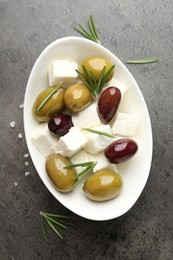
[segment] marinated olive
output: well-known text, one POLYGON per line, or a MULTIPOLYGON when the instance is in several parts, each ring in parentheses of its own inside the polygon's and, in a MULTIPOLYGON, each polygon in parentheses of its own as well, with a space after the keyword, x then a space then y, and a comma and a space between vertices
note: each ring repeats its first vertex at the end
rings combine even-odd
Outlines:
POLYGON ((100 118, 102 122, 102 123, 106 124, 110 122, 113 118, 118 108, 121 98, 121 93, 119 89, 115 87, 111 86, 103 91, 99 98, 98 103, 98 113, 100 118))
POLYGON ((51 117, 60 112, 64 107, 64 94, 65 92, 63 88, 59 88, 47 101, 39 111, 37 111, 37 110, 39 106, 42 102, 49 94, 54 88, 55 87, 50 87, 48 88, 39 94, 34 103, 33 110, 33 112, 38 121, 45 122, 43 121, 48 121, 51 117))
POLYGON ((53 154, 49 156, 46 161, 46 170, 47 174, 51 181, 58 190, 64 193, 71 191, 73 189, 73 185, 74 185, 76 181, 74 179, 76 175, 76 170, 73 168, 68 169, 64 169, 64 166, 71 164, 70 160, 60 155, 56 154, 53 154))
POLYGON ((69 132, 69 130, 73 125, 72 120, 70 115, 64 114, 59 114, 57 115, 56 115, 49 120, 48 127, 50 131, 59 136, 62 136, 69 132))
POLYGON ((71 85, 71 86, 67 88, 64 98, 65 104, 72 112, 77 112, 81 111, 87 107, 90 103, 92 99, 91 93, 90 92, 87 87, 83 84, 78 84, 74 85, 71 85))
POLYGON ((83 187, 83 189, 89 199, 96 201, 104 201, 109 200, 115 197, 120 194, 123 184, 123 182, 121 176, 117 173, 113 171, 106 169, 97 172, 89 177, 86 181, 83 187))
MULTIPOLYGON (((105 65, 105 71, 104 75, 105 75, 107 71, 111 68, 113 64, 109 61, 103 58, 97 57, 92 57, 94 58, 89 58, 83 61, 79 66, 79 70, 85 78, 85 74, 83 70, 82 65, 84 65, 84 66, 88 72, 92 72, 96 78, 98 80, 101 74, 102 70, 104 67, 105 65)), ((108 79, 108 80, 112 78, 114 71, 112 71, 109 76, 108 79)))
POLYGON ((125 139, 123 138, 116 141, 115 141, 108 146, 105 150, 105 155, 110 162, 115 164, 122 163, 130 159, 136 153, 138 149, 138 145, 137 144, 134 140, 130 139, 125 139))

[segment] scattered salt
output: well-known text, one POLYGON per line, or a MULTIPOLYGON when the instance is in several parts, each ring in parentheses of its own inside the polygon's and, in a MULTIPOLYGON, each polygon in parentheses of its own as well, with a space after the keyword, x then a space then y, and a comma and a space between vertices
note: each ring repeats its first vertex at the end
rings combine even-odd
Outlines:
POLYGON ((16 182, 14 182, 14 186, 17 186, 19 184, 16 182))
POLYGON ((30 173, 31 172, 25 172, 25 176, 28 176, 30 173))
POLYGON ((22 134, 20 132, 18 135, 19 140, 20 139, 22 139, 22 134))
POLYGON ((25 160, 25 165, 28 166, 30 164, 26 161, 25 160))
POLYGON ((25 155, 24 153, 24 158, 28 158, 29 156, 29 154, 27 152, 25 155))
POLYGON ((14 128, 16 124, 16 122, 15 121, 11 121, 10 124, 11 127, 14 128))
POLYGON ((18 107, 23 108, 24 106, 24 104, 22 104, 18 107))

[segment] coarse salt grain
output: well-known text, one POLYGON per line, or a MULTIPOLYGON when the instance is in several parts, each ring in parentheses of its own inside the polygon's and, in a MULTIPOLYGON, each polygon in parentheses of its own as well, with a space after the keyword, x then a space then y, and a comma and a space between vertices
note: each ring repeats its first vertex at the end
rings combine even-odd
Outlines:
POLYGON ((18 135, 19 140, 20 139, 22 139, 22 134, 20 132, 18 135))
POLYGON ((19 184, 16 182, 14 182, 14 186, 17 186, 19 184))
POLYGON ((24 104, 22 104, 18 107, 23 108, 24 106, 24 104))
POLYGON ((30 173, 31 172, 25 172, 25 176, 28 176, 30 173))
POLYGON ((15 121, 11 121, 10 124, 11 127, 14 128, 16 124, 16 122, 15 121))
POLYGON ((25 160, 25 165, 28 166, 30 164, 26 161, 25 160))
POLYGON ((27 152, 25 155, 24 153, 24 158, 28 158, 29 156, 29 154, 27 152))

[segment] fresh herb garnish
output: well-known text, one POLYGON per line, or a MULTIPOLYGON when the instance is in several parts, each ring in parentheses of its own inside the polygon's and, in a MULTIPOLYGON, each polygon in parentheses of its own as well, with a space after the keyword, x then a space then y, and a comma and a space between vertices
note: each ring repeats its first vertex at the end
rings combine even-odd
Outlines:
POLYGON ((105 74, 105 71, 106 67, 104 66, 100 75, 99 79, 96 79, 95 75, 92 72, 87 70, 83 64, 82 66, 83 70, 85 74, 85 76, 81 75, 83 74, 77 70, 76 71, 78 75, 83 82, 93 94, 95 97, 98 96, 101 92, 104 86, 104 85, 107 81, 110 74, 113 70, 115 66, 116 65, 111 66, 111 67, 105 74))
POLYGON ((79 25, 80 29, 76 28, 78 27, 73 28, 84 37, 90 40, 100 44, 99 36, 98 35, 94 21, 91 15, 90 18, 88 20, 88 24, 89 32, 86 28, 85 30, 85 27, 80 24, 79 25))
POLYGON ((59 88, 61 87, 61 83, 57 86, 46 96, 38 107, 36 111, 39 112, 40 110, 45 104, 52 96, 58 89, 59 88))
POLYGON ((129 60, 125 62, 128 64, 144 64, 153 63, 159 61, 159 59, 157 58, 147 58, 149 59, 145 59, 133 60, 129 60))
POLYGON ((82 129, 90 132, 91 132, 95 134, 106 136, 111 138, 115 138, 115 136, 111 134, 109 134, 105 132, 100 131, 89 128, 84 128, 82 129))
POLYGON ((83 179, 85 179, 86 176, 91 173, 97 163, 98 162, 91 161, 89 162, 87 162, 75 164, 70 164, 64 167, 64 168, 68 169, 66 168, 71 168, 80 167, 78 166, 82 167, 86 167, 86 168, 74 177, 74 180, 78 179, 78 180, 74 185, 75 188, 83 179), (80 176, 80 180, 79 178, 80 176))
POLYGON ((44 222, 46 221, 54 232, 62 239, 63 239, 62 232, 61 234, 61 229, 68 229, 67 225, 68 226, 72 226, 74 224, 70 222, 71 218, 72 217, 67 216, 51 214, 50 213, 40 212, 42 225, 42 229, 45 240, 47 241, 47 237, 45 229, 45 224, 44 222))

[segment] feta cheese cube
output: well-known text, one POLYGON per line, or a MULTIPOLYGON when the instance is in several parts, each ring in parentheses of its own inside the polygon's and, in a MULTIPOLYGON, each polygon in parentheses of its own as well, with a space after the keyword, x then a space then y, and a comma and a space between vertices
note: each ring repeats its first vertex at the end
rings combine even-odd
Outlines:
MULTIPOLYGON (((85 162, 89 162, 90 160, 88 153, 83 150, 80 150, 79 152, 71 157, 70 160, 73 164, 83 163, 85 162)), ((79 173, 86 168, 80 166, 75 168, 77 172, 78 173, 79 173)))
POLYGON ((57 152, 61 155, 69 158, 75 154, 85 146, 87 142, 87 138, 85 136, 80 130, 80 129, 76 127, 72 127, 69 132, 65 135, 61 137, 60 138, 57 144, 57 152))
POLYGON ((95 102, 94 101, 91 105, 82 111, 78 113, 75 113, 72 117, 72 121, 75 127, 86 128, 88 128, 100 125, 101 123, 101 121, 98 115, 97 110, 97 103, 95 102))
POLYGON ((40 152, 44 157, 46 157, 56 152, 55 146, 56 146, 58 142, 58 138, 51 133, 48 128, 47 122, 45 123, 41 123, 34 131, 31 136, 31 140, 34 145, 40 152))
POLYGON ((104 89, 109 87, 112 86, 117 87, 121 92, 121 97, 123 97, 127 90, 127 87, 122 83, 113 77, 112 79, 108 81, 105 85, 105 88, 104 89))
POLYGON ((117 114, 112 124, 112 130, 113 134, 123 136, 131 137, 135 136, 135 135, 137 128, 138 124, 137 120, 134 116, 124 113, 117 112, 117 114))
MULTIPOLYGON (((97 153, 102 151, 110 144, 114 141, 114 139, 103 135, 92 133, 88 131, 85 130, 84 132, 88 140, 88 141, 85 147, 84 148, 85 151, 92 154, 97 154, 97 153)), ((103 125, 103 124, 96 127, 91 128, 91 129, 96 130, 103 132, 105 132, 109 134, 112 134, 112 131, 109 125, 103 125)))
POLYGON ((67 60, 57 60, 53 62, 52 62, 48 70, 49 84, 51 86, 55 86, 61 82, 62 83, 69 81, 74 81, 76 78, 77 80, 78 75, 75 70, 78 68, 78 64, 76 62, 72 62, 67 60))
POLYGON ((103 152, 101 152, 97 154, 88 154, 89 156, 90 161, 97 161, 97 163, 93 170, 94 173, 101 170, 106 169, 108 169, 114 171, 118 173, 118 171, 115 164, 110 163, 108 159, 105 156, 103 152))

